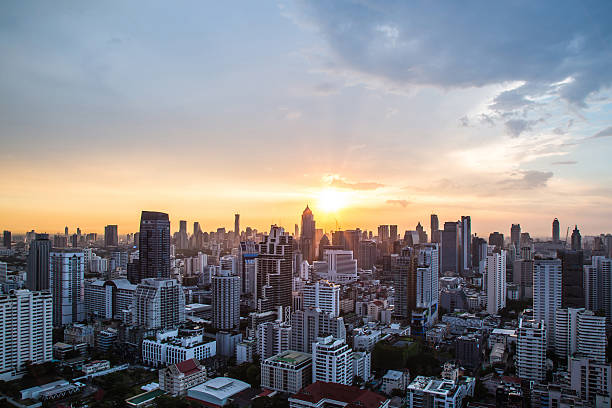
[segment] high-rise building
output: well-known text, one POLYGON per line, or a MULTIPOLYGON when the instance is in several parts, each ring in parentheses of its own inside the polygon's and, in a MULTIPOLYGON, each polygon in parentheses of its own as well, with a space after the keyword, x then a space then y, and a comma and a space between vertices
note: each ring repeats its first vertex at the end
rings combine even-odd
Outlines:
POLYGON ((240 276, 236 274, 231 270, 220 268, 212 278, 211 287, 212 295, 213 327, 219 330, 233 330, 239 328, 240 318, 240 286, 241 288, 240 276))
POLYGON ((467 272, 471 270, 472 266, 471 251, 472 240, 471 231, 471 216, 462 216, 460 225, 461 239, 460 247, 461 249, 461 269, 463 272, 467 272))
POLYGON ((441 273, 443 274, 447 273, 460 274, 460 242, 461 244, 459 229, 459 223, 455 222, 444 222, 444 230, 441 231, 441 253, 440 257, 441 261, 441 273))
POLYGON ((555 323, 554 346, 555 354, 560 358, 565 359, 577 353, 588 356, 589 358, 598 362, 605 363, 606 359, 606 324, 604 316, 597 316, 591 310, 569 308, 557 309, 555 323))
POLYGON ((513 245, 517 253, 520 251, 521 247, 521 228, 520 224, 512 224, 511 229, 511 245, 513 245))
POLYGON ((340 285, 324 280, 319 280, 314 282, 309 282, 304 285, 303 294, 304 299, 303 304, 305 309, 309 308, 318 309, 332 317, 340 316, 340 303, 339 299, 340 291, 340 285))
POLYGON ((377 259, 377 253, 376 242, 372 240, 362 240, 359 244, 359 248, 358 267, 365 270, 371 270, 376 263, 377 259))
POLYGON ((378 230, 378 238, 379 242, 384 242, 389 241, 390 237, 390 234, 389 225, 379 225, 378 230))
POLYGON ((315 240, 316 230, 314 217, 311 210, 307 206, 303 212, 302 217, 301 231, 300 242, 300 246, 304 259, 311 263, 315 260, 315 240))
POLYGON ((485 268, 486 264, 486 259, 488 247, 486 240, 475 235, 472 239, 472 250, 471 248, 472 265, 475 271, 479 273, 484 273, 485 268))
POLYGON ((571 249, 575 251, 578 251, 582 249, 582 245, 581 236, 576 224, 575 228, 572 233, 571 238, 571 249))
POLYGON ((294 394, 311 383, 312 373, 312 355, 296 351, 287 351, 266 359, 261 362, 261 384, 262 388, 290 394, 294 394))
POLYGON ((25 370, 27 363, 40 364, 51 361, 53 344, 52 335, 52 297, 50 293, 46 292, 23 290, 17 290, 8 295, 0 295, 0 351, 0 377, 8 379, 25 370))
POLYGON ((560 242, 560 226, 559 221, 556 217, 553 221, 552 226, 552 243, 556 243, 560 242))
POLYGON ((27 277, 26 284, 27 288, 33 291, 47 290, 50 288, 49 263, 49 258, 51 247, 51 243, 48 238, 48 234, 36 234, 35 239, 30 243, 29 254, 27 260, 27 277))
POLYGON ((533 298, 533 275, 534 261, 532 260, 520 259, 514 261, 512 270, 513 272, 513 277, 512 282, 519 286, 519 299, 524 300, 533 298))
POLYGON ((143 279, 137 286, 132 307, 132 320, 133 325, 142 327, 148 329, 167 329, 174 328, 185 321, 185 296, 182 287, 174 279, 152 278, 143 279))
POLYGON ((568 370, 570 374, 570 386, 582 400, 590 403, 590 406, 610 406, 610 401, 612 386, 612 366, 603 362, 599 362, 590 358, 590 356, 579 354, 569 359, 568 370), (596 404, 599 399, 608 402, 596 404))
POLYGON ((255 296, 257 300, 257 307, 260 312, 272 311, 279 307, 290 307, 292 303, 292 289, 293 237, 286 233, 283 228, 273 225, 270 232, 258 246, 256 291, 255 296))
POLYGON ((493 246, 489 246, 486 262, 484 281, 486 283, 487 303, 487 312, 490 314, 496 314, 506 306, 506 251, 493 246))
POLYGON ((257 328, 258 353, 261 359, 264 360, 283 352, 290 350, 290 343, 292 328, 290 325, 278 321, 274 322, 269 322, 261 323, 257 328))
POLYGON ((104 319, 110 319, 120 317, 124 311, 128 311, 131 308, 137 286, 132 284, 126 279, 115 279, 106 281, 102 280, 86 281, 84 292, 86 317, 91 316, 104 319))
POLYGON ((396 241, 398 238, 398 226, 396 225, 389 225, 389 237, 391 241, 396 241))
POLYGON ((170 223, 168 215, 160 212, 142 211, 140 224, 139 243, 139 263, 140 273, 139 280, 147 278, 170 278, 170 223))
POLYGON ((5 230, 3 233, 3 245, 5 248, 10 250, 12 246, 12 236, 11 231, 5 230))
POLYGON ((104 237, 105 247, 110 247, 119 245, 118 244, 118 226, 116 225, 106 225, 105 228, 105 232, 104 237))
POLYGON ((79 322, 85 320, 84 293, 84 253, 79 250, 73 250, 66 249, 62 250, 54 250, 50 253, 49 266, 50 266, 51 290, 53 301, 53 324, 57 327, 68 324, 79 322))
POLYGON ((5 262, 1 262, 0 260, 0 283, 3 283, 7 281, 7 276, 8 270, 7 263, 5 262))
POLYGON ((562 286, 562 307, 580 308, 585 307, 584 271, 584 254, 582 250, 575 251, 563 249, 557 251, 557 256, 561 262, 563 275, 562 286))
POLYGON ((603 311, 609 324, 612 320, 612 259, 601 256, 593 256, 591 260, 591 265, 584 265, 585 307, 596 312, 603 311))
POLYGON ((414 264, 414 279, 416 300, 415 307, 411 312, 411 332, 415 334, 424 336, 426 330, 432 326, 436 321, 438 317, 439 293, 439 257, 438 244, 434 243, 430 244, 424 244, 416 245, 413 252, 415 257, 414 264))
POLYGON ((439 228, 439 223, 438 216, 435 214, 431 214, 430 219, 430 224, 431 242, 434 243, 440 243, 439 228))
POLYGON ((498 232, 494 232, 489 235, 489 242, 488 240, 489 245, 492 245, 498 247, 499 249, 503 249, 504 247, 504 235, 498 232))
POLYGON ((412 310, 416 309, 416 285, 414 248, 409 247, 405 247, 399 257, 394 258, 391 266, 394 282, 395 291, 393 312, 396 317, 400 319, 410 319, 412 310))
POLYGON ((319 337, 316 342, 312 344, 312 382, 321 381, 347 385, 351 385, 353 381, 352 356, 352 351, 343 339, 336 339, 331 336, 319 337))
POLYGON ((293 313, 291 317, 291 340, 290 349, 308 353, 312 352, 312 343, 319 337, 333 336, 335 338, 346 339, 346 332, 343 317, 332 317, 318 310, 310 309, 306 310, 298 310, 293 313))
POLYGON ((562 269, 560 260, 535 260, 533 271, 533 303, 534 317, 536 321, 543 321, 547 329, 547 347, 554 348, 555 324, 556 311, 562 307, 562 269))
POLYGON ((537 321, 522 315, 519 321, 519 327, 517 331, 517 345, 516 358, 517 376, 522 379, 527 380, 540 381, 544 380, 546 373, 546 329, 543 321, 537 321))
POLYGON ((428 243, 427 234, 424 229, 420 222, 419 221, 416 227, 415 226, 415 231, 416 231, 419 237, 419 243, 428 243))
POLYGON ((234 232, 236 239, 240 239, 240 214, 236 213, 235 215, 234 226, 234 232))

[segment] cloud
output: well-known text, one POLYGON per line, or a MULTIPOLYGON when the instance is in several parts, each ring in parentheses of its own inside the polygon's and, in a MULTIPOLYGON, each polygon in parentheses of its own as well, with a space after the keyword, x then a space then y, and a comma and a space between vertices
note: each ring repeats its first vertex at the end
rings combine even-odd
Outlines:
POLYGON ((328 174, 323 177, 323 181, 333 187, 356 190, 375 190, 384 187, 385 185, 380 183, 374 182, 353 182, 349 181, 342 177, 336 174, 328 174))
POLYGON ((405 208, 409 203, 409 201, 401 199, 390 199, 385 201, 387 202, 385 203, 392 205, 398 205, 405 208))
POLYGON ((598 132, 592 136, 591 135, 590 139, 594 139, 607 137, 611 137, 612 135, 612 126, 610 126, 598 132))
POLYGON ((549 179, 553 176, 553 172, 545 172, 533 170, 524 171, 518 172, 514 177, 500 181, 499 184, 506 188, 521 190, 525 190, 546 187, 549 179))
POLYGON ((286 120, 290 120, 289 121, 298 119, 302 117, 302 112, 296 110, 292 110, 288 108, 284 107, 281 107, 277 109, 281 112, 282 117, 286 120))
MULTIPOLYGON (((553 9, 545 2, 530 3, 528 7, 522 2, 496 2, 482 1, 468 8, 463 3, 411 2, 391 0, 383 4, 370 1, 341 0, 333 2, 321 1, 302 1, 300 5, 301 13, 324 39, 331 49, 333 62, 369 76, 386 79, 399 84, 465 88, 523 80, 529 87, 533 85, 555 86, 559 96, 577 106, 584 106, 587 96, 612 85, 612 72, 609 68, 612 51, 607 46, 612 38, 612 27, 609 23, 609 17, 612 12, 612 3, 603 1, 594 3, 559 1, 553 9)), ((493 109, 521 109, 536 103, 521 92, 508 92, 500 95, 493 103, 493 109)))
POLYGON ((579 163, 576 161, 572 160, 569 160, 565 161, 557 161, 550 163, 553 165, 573 165, 579 163))
POLYGON ((314 88, 314 90, 315 94, 322 95, 330 95, 338 93, 338 87, 335 85, 329 82, 324 82, 317 84, 314 88))
POLYGON ((533 126, 545 120, 541 119, 533 120, 517 119, 510 119, 504 123, 507 133, 512 137, 519 137, 522 133, 527 132, 533 130, 533 126))

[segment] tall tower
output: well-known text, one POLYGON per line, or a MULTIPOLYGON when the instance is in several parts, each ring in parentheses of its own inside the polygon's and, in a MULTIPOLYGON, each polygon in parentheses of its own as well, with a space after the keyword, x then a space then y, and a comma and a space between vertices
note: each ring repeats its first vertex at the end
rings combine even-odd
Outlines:
POLYGON ((559 221, 556 217, 553 221, 552 226, 552 239, 553 243, 557 243, 560 242, 560 226, 559 221))
POLYGON ((461 265, 464 272, 470 270, 472 266, 471 257, 472 252, 471 249, 472 240, 471 235, 471 216, 461 216, 461 265))
POLYGON ((444 222, 444 230, 440 231, 441 241, 441 273, 443 274, 447 272, 457 273, 458 275, 460 268, 460 237, 459 230, 460 224, 457 222, 444 222))
POLYGON ((104 237, 105 243, 105 247, 117 246, 118 244, 118 226, 116 225, 109 225, 105 226, 105 233, 104 237))
POLYGON ((3 233, 3 245, 5 248, 10 250, 12 245, 12 236, 11 231, 5 230, 3 233))
POLYGON ((511 229, 511 244, 514 245, 515 249, 516 249, 516 253, 520 253, 521 245, 521 228, 520 224, 512 224, 511 229))
POLYGON ((264 241, 258 244, 257 271, 255 290, 256 288, 255 298, 257 301, 257 307, 260 312, 272 311, 279 307, 290 307, 292 303, 292 293, 293 237, 286 233, 282 227, 272 225, 269 235, 265 236, 264 241))
POLYGON ((133 309, 132 321, 133 325, 143 327, 149 329, 164 329, 175 328, 185 321, 185 296, 182 287, 173 279, 154 278, 145 279, 137 286, 132 303, 133 309))
POLYGON ((239 239, 240 237, 240 214, 235 214, 234 229, 234 233, 236 238, 239 239))
POLYGON ((315 260, 315 237, 316 231, 314 217, 311 211, 307 205, 302 215, 302 220, 300 241, 300 245, 304 259, 311 263, 315 260))
POLYGON ((213 322, 213 327, 219 330, 233 330, 239 328, 240 316, 240 299, 241 285, 240 276, 235 274, 234 271, 227 270, 221 267, 211 279, 213 322))
POLYGON ((158 212, 142 211, 140 224, 139 247, 140 280, 147 278, 168 278, 170 275, 170 224, 168 214, 158 212))
POLYGON ((33 291, 47 290, 50 288, 49 267, 49 256, 51 248, 51 244, 47 234, 36 234, 36 238, 30 243, 29 254, 27 260, 27 288, 33 291))
POLYGON ((53 323, 55 327, 82 321, 85 319, 84 300, 84 252, 81 250, 55 250, 50 253, 50 263, 51 289, 53 301, 53 323))
POLYGON ((581 235, 576 224, 575 228, 572 233, 571 238, 571 249, 575 251, 578 251, 582 249, 581 239, 581 235))
POLYGON ((533 271, 533 302, 534 318, 538 321, 544 321, 548 330, 547 335, 547 346, 552 347, 554 343, 555 328, 555 317, 558 309, 562 308, 562 276, 562 262, 558 259, 553 260, 535 260, 533 271))
POLYGON ((431 214, 430 221, 431 237, 431 241, 432 243, 436 242, 438 243, 440 242, 439 231, 439 223, 438 216, 435 214, 431 214))

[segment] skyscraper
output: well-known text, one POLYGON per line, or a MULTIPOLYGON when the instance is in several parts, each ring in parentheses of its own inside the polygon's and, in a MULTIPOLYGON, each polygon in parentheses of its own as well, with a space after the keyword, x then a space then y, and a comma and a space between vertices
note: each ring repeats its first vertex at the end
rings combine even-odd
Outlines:
POLYGON ((264 241, 258 244, 257 271, 256 290, 255 297, 257 300, 257 307, 260 312, 273 311, 279 306, 286 307, 290 307, 292 303, 292 267, 293 237, 286 233, 283 228, 273 225, 269 234, 265 236, 264 241))
POLYGON ((309 308, 318 309, 332 317, 339 316, 340 312, 340 285, 324 280, 320 280, 315 282, 307 282, 304 286, 303 292, 304 298, 304 308, 307 309, 309 308))
POLYGON ((27 288, 33 291, 47 290, 50 288, 49 263, 49 258, 51 247, 51 243, 48 238, 48 234, 36 234, 36 238, 30 243, 29 254, 27 260, 27 288))
POLYGON ((51 289, 53 301, 53 323, 55 327, 62 326, 68 324, 79 322, 85 319, 84 288, 84 254, 82 250, 65 249, 51 251, 49 260, 51 283, 51 289))
POLYGON ((118 244, 118 226, 116 225, 106 225, 105 228, 104 241, 105 239, 105 247, 117 246, 118 244))
POLYGON ((492 245, 498 247, 499 249, 503 249, 504 247, 504 235, 498 232, 494 232, 489 235, 489 242, 488 240, 489 245, 492 245))
POLYGON ((562 307, 579 308, 585 307, 585 287, 584 252, 581 250, 565 250, 557 250, 557 256, 560 260, 562 268, 562 307))
POLYGON ((511 229, 511 244, 514 245, 515 249, 516 249, 516 253, 519 253, 521 248, 521 228, 520 224, 512 224, 511 229))
POLYGON ((236 213, 235 215, 234 226, 234 232, 236 239, 240 239, 240 214, 236 213))
POLYGON ((147 278, 168 278, 170 275, 170 224, 168 214, 158 212, 142 211, 140 226, 139 241, 139 256, 140 280, 147 278))
POLYGON ((290 349, 292 350, 309 353, 312 352, 312 345, 317 337, 333 336, 335 338, 346 339, 346 328, 342 317, 332 317, 322 311, 313 309, 299 310, 292 313, 291 318, 291 340, 290 349))
POLYGON ((219 330, 233 330, 239 328, 240 318, 240 276, 235 274, 234 271, 220 268, 211 279, 213 322, 213 327, 219 330))
POLYGON ((152 278, 147 278, 137 285, 132 306, 132 313, 133 325, 143 327, 149 329, 165 329, 174 328, 185 321, 185 296, 182 287, 174 279, 152 278))
POLYGON ((461 268, 464 273, 472 269, 472 265, 471 258, 472 254, 471 249, 472 242, 471 231, 471 216, 462 216, 461 219, 461 268))
POLYGON ((307 205, 302 215, 301 233, 300 240, 300 246, 304 259, 311 263, 315 260, 315 236, 316 232, 314 216, 313 216, 312 212, 307 205))
POLYGON ((441 268, 440 272, 444 274, 448 272, 458 274, 460 269, 460 244, 459 223, 455 222, 444 222, 444 230, 441 231, 441 268))
POLYGON ((552 239, 553 243, 557 243, 560 242, 560 226, 559 221, 556 217, 553 221, 552 226, 552 239))
POLYGON ((316 342, 312 344, 312 379, 313 383, 319 381, 351 385, 353 380, 352 359, 352 351, 343 339, 337 339, 331 336, 319 337, 316 342))
POLYGON ((523 315, 519 321, 519 327, 517 331, 517 349, 516 356, 517 376, 522 379, 537 381, 541 381, 545 378, 546 372, 546 331, 549 329, 545 327, 544 322, 540 320, 530 319, 523 315))
POLYGON ((575 251, 578 251, 582 249, 581 236, 576 224, 575 228, 572 233, 571 238, 571 249, 575 251))
POLYGON ((554 332, 556 311, 562 307, 562 266, 560 260, 556 259, 554 260, 535 260, 533 268, 533 307, 535 320, 540 321, 544 321, 547 329, 547 339, 546 344, 550 347, 554 347, 554 332))
POLYGON ((506 251, 493 246, 489 246, 487 255, 484 280, 487 294, 487 312, 490 314, 496 314, 506 306, 506 251))
POLYGON ((5 248, 10 250, 12 245, 12 236, 11 231, 9 231, 5 230, 3 233, 3 245, 5 248))
POLYGON ((430 218, 431 238, 431 242, 435 242, 439 243, 440 242, 439 231, 439 223, 438 216, 435 214, 431 214, 430 218))
POLYGON ((398 238, 398 226, 396 225, 390 225, 389 228, 389 236, 391 241, 396 241, 398 238))
POLYGON ((389 225, 379 225, 378 230, 378 238, 379 242, 384 242, 388 241, 390 236, 389 225))

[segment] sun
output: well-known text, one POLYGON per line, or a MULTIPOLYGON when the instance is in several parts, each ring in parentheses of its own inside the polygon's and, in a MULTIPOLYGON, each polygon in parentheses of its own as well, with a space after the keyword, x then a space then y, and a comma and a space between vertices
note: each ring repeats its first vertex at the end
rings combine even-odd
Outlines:
POLYGON ((327 188, 320 191, 318 195, 318 206, 322 211, 331 213, 336 212, 350 204, 346 193, 337 190, 332 188, 327 188))

